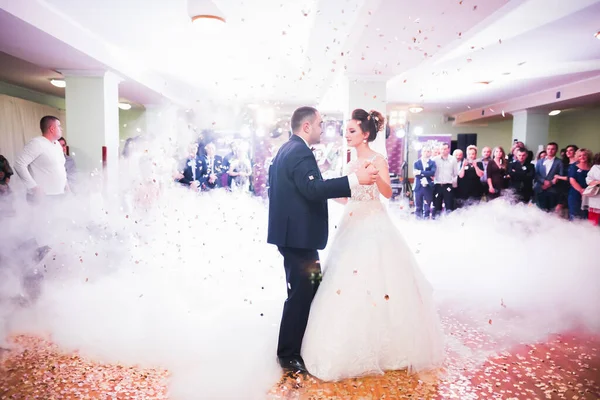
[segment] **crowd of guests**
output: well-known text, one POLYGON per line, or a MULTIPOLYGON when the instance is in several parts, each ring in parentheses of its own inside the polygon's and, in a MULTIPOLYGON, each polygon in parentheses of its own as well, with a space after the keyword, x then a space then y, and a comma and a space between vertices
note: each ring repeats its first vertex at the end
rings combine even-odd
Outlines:
POLYGON ((216 188, 227 188, 236 192, 250 192, 251 186, 252 166, 247 152, 242 142, 232 141, 230 153, 223 157, 217 154, 215 144, 211 142, 203 146, 197 142, 192 142, 188 148, 188 155, 182 162, 180 168, 175 176, 176 181, 194 191, 209 191, 216 188))
MULTIPOLYGON (((438 147, 423 147, 421 156, 414 164, 416 217, 422 219, 436 218, 443 212, 448 212, 483 201, 490 201, 500 197, 527 204, 532 202, 544 211, 555 212, 570 219, 589 219, 598 225, 600 216, 600 153, 594 156, 590 150, 569 145, 558 153, 558 145, 552 141, 536 156, 521 142, 516 141, 508 155, 501 146, 483 148, 479 158, 477 146, 467 146, 465 153, 459 148, 450 155, 450 145, 445 143, 438 147)), ((30 140, 16 158, 13 170, 6 158, 0 155, 0 204, 5 212, 7 202, 2 200, 11 197, 10 179, 14 174, 18 175, 27 190, 27 199, 34 203, 44 199, 59 199, 76 187, 76 170, 74 160, 69 156, 67 141, 63 138, 60 120, 52 116, 44 116, 39 123, 42 135, 30 140)), ((189 145, 187 157, 183 160, 174 177, 179 184, 197 192, 225 188, 233 191, 248 192, 252 190, 252 166, 246 146, 240 141, 232 141, 229 154, 223 157, 218 155, 214 144, 195 141, 189 145)), ((136 139, 126 141, 122 158, 126 159, 136 139)))
POLYGON ((421 151, 421 158, 414 163, 415 191, 415 216, 420 219, 436 218, 442 211, 447 212, 483 201, 490 201, 500 197, 508 198, 513 201, 527 204, 532 202, 544 211, 553 212, 566 216, 570 219, 588 219, 598 226, 600 214, 600 153, 595 155, 588 149, 580 149, 575 145, 568 145, 557 157, 558 145, 552 141, 534 160, 533 153, 521 142, 515 142, 510 154, 506 154, 502 147, 498 146, 493 149, 485 146, 482 150, 482 157, 478 159, 478 150, 476 146, 468 146, 466 150, 466 158, 462 150, 457 149, 450 156, 450 147, 446 142, 438 148, 425 147, 421 151))

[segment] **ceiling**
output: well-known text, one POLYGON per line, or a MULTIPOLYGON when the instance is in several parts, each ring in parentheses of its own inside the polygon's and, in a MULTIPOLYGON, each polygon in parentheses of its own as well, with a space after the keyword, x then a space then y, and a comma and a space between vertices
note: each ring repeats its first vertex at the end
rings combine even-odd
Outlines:
MULTIPOLYGON (((6 12, 0 6, 0 81, 43 93, 61 97, 65 97, 65 90, 54 86, 50 84, 50 79, 63 77, 60 71, 72 70, 79 71, 97 71, 110 69, 103 63, 79 50, 6 12)), ((119 87, 119 93, 121 100, 129 102, 135 107, 144 104, 157 104, 163 101, 161 95, 142 84, 121 74, 123 80, 119 87)))
POLYGON ((50 84, 50 79, 61 79, 62 75, 57 72, 28 62, 0 51, 0 81, 59 97, 65 97, 65 92, 64 88, 59 88, 50 84))
MULTIPOLYGON (((105 43, 116 53, 126 56, 126 63, 141 73, 154 73, 190 101, 212 100, 230 104, 269 102, 292 104, 315 104, 329 93, 339 91, 340 78, 387 81, 387 102, 399 104, 423 104, 426 110, 455 113, 600 75, 600 41, 592 37, 600 28, 600 0, 509 0, 343 0, 339 2, 320 0, 285 1, 281 0, 212 0, 227 18, 226 30, 216 36, 200 32, 189 22, 185 0, 37 0, 39 7, 58 24, 75 26, 83 35, 105 43)), ((47 64, 55 70, 77 58, 77 54, 63 50, 53 52, 59 59, 47 64)), ((0 50, 19 57, 24 48, 15 48, 14 41, 0 40, 0 50)), ((30 39, 20 44, 47 53, 53 47, 30 39)), ((154 85, 153 92, 161 92, 160 85, 154 85)), ((5 37, 6 29, 0 27, 0 33, 5 37)))

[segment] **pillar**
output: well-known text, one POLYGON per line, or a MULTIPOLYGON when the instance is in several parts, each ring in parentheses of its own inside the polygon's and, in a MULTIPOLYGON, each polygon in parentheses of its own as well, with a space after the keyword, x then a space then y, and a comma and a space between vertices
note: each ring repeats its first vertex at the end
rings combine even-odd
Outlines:
MULTIPOLYGON (((549 114, 545 111, 526 110, 513 113, 513 129, 512 136, 513 142, 516 140, 521 141, 536 155, 539 151, 541 145, 544 148, 548 142, 549 128, 549 114)), ((506 151, 510 151, 510 149, 506 149, 506 151)))
POLYGON ((78 181, 84 185, 92 180, 93 176, 102 176, 104 190, 108 193, 115 193, 118 189, 119 159, 119 120, 118 103, 119 99, 118 86, 121 79, 112 72, 104 71, 93 74, 88 71, 61 71, 65 76, 66 86, 65 90, 68 140, 71 154, 76 164, 79 176, 78 181), (106 165, 103 167, 103 147, 106 147, 106 165))

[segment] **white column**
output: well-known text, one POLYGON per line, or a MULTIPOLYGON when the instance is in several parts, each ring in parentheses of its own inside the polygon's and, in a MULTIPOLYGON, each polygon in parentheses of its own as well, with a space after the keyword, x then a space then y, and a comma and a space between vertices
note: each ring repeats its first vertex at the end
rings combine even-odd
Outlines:
MULTIPOLYGON (((360 108, 367 111, 374 110, 379 111, 385 118, 386 114, 386 81, 365 81, 349 79, 347 87, 348 89, 347 102, 344 119, 349 120, 354 109, 360 108)), ((369 145, 375 151, 382 154, 387 157, 385 131, 379 133, 377 139, 369 145)), ((352 148, 351 155, 352 160, 356 157, 354 150, 352 148)), ((347 141, 343 140, 344 150, 346 150, 347 141)))
POLYGON ((513 130, 512 135, 513 141, 516 140, 521 141, 536 155, 542 145, 543 148, 548 142, 549 126, 549 116, 547 112, 542 111, 525 110, 513 113, 513 130))
POLYGON ((104 177, 104 189, 109 193, 115 193, 118 188, 119 139, 118 86, 121 80, 115 73, 104 71, 90 76, 90 72, 62 71, 65 76, 66 86, 66 104, 68 141, 72 157, 75 161, 79 174, 79 181, 84 184, 90 180, 91 174, 104 177), (102 156, 102 146, 106 146, 107 158, 106 167, 103 171, 102 156))

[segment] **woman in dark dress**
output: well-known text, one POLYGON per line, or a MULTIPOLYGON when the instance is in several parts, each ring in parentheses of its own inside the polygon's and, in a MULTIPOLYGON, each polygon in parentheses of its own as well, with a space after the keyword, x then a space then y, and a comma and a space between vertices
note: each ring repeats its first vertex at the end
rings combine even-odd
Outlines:
POLYGON ((476 161, 477 157, 477 147, 472 145, 467 147, 466 152, 467 155, 458 174, 457 191, 458 192, 457 201, 459 207, 472 204, 481 200, 482 193, 481 176, 483 176, 484 172, 482 163, 476 161))
POLYGON ((492 161, 488 163, 487 170, 487 177, 489 189, 488 198, 490 199, 494 199, 500 196, 503 190, 508 187, 507 172, 507 162, 505 158, 505 153, 502 147, 499 146, 494 148, 493 152, 492 161))

